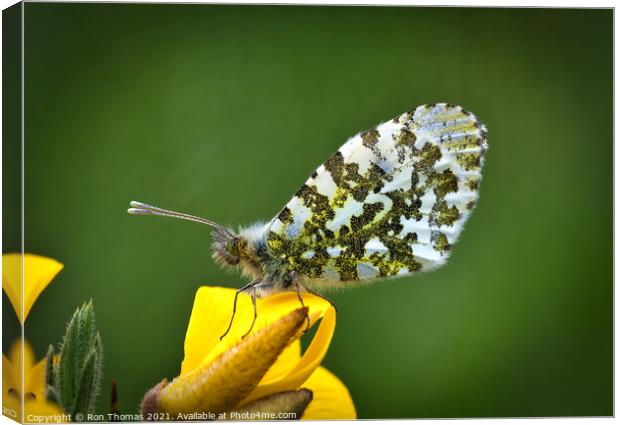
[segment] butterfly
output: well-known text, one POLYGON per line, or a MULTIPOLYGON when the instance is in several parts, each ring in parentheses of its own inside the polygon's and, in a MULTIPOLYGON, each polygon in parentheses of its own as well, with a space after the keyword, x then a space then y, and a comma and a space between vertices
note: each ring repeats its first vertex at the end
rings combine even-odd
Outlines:
MULTIPOLYGON (((272 220, 235 231, 210 220, 133 201, 128 212, 132 214, 166 216, 203 223, 212 227, 212 254, 215 261, 225 267, 238 268, 250 281, 236 292, 250 291, 254 306, 254 322, 256 318, 256 297, 284 291, 296 291, 303 306, 302 291, 316 294, 325 288, 346 286, 356 282, 370 282, 377 279, 410 275, 435 268, 445 263, 478 199, 484 155, 488 147, 486 127, 471 113, 458 106, 445 103, 423 105, 352 137, 318 168, 272 220)), ((236 309, 236 296, 230 325, 222 337, 230 330, 236 309)))

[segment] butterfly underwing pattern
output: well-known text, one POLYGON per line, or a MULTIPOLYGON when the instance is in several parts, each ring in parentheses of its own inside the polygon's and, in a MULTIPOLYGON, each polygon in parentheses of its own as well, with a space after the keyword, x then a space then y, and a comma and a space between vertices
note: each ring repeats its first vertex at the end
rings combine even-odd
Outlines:
POLYGON ((325 286, 385 277, 406 275, 434 268, 445 262, 477 200, 484 155, 487 147, 485 126, 472 114, 463 110, 460 106, 439 103, 420 107, 350 138, 340 149, 318 168, 289 202, 265 228, 267 249, 272 256, 279 259, 288 270, 306 278, 310 286, 325 286))
POLYGON ((339 287, 380 278, 404 276, 432 269, 445 263, 477 200, 487 142, 486 127, 471 113, 458 106, 443 103, 422 106, 352 137, 318 168, 280 212, 272 220, 235 231, 203 218, 167 210, 138 202, 131 202, 130 213, 168 216, 205 223, 213 227, 213 258, 221 265, 238 268, 252 280, 239 291, 252 290, 253 297, 292 290, 313 292, 324 287, 339 287))

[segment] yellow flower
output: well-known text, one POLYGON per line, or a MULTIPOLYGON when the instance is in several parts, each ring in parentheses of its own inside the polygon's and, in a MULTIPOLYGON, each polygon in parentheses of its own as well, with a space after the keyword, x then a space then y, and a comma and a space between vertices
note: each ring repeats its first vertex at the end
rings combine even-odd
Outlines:
MULTIPOLYGON (((3 353, 2 360, 2 371, 3 391, 2 396, 3 414, 21 422, 21 401, 23 396, 25 418, 27 422, 57 422, 63 420, 63 411, 59 406, 45 400, 45 378, 46 360, 44 359, 35 364, 35 357, 32 349, 28 341, 18 339, 13 343, 8 359, 3 353), (23 345, 23 373, 24 379, 22 392, 22 347, 23 345)), ((22 255, 18 253, 11 253, 2 255, 2 285, 22 325, 27 317, 34 303, 40 294, 63 268, 62 264, 50 258, 29 254, 23 256, 24 285, 23 292, 24 297, 23 308, 24 315, 22 319, 22 255)), ((69 419, 64 415, 64 421, 69 419)))
POLYGON ((356 419, 356 412, 348 390, 338 378, 320 365, 328 349, 335 327, 335 310, 326 300, 310 294, 303 293, 305 308, 301 308, 297 293, 280 293, 258 301, 258 318, 252 331, 247 337, 242 338, 251 322, 253 313, 250 296, 240 295, 234 323, 226 337, 220 342, 220 336, 228 326, 235 291, 228 288, 202 287, 197 292, 185 340, 185 355, 179 376, 169 383, 165 380, 148 392, 140 406, 146 419, 198 420, 203 419, 295 419, 356 419), (307 312, 312 326, 322 319, 310 344, 302 356, 299 338, 305 331, 307 312), (296 416, 273 416, 271 414, 292 414, 296 416), (196 414, 215 415, 210 417, 196 414))
MULTIPOLYGON (((46 360, 44 359, 36 363, 33 351, 29 343, 24 341, 23 363, 24 379, 23 391, 25 419, 29 422, 59 422, 63 420, 63 411, 59 406, 45 400, 45 380, 46 360)), ((22 396, 21 373, 22 347, 20 339, 13 342, 8 359, 3 353, 2 358, 2 396, 3 414, 21 422, 21 400, 22 396)), ((64 421, 69 420, 64 414, 64 421)))
POLYGON ((24 318, 22 318, 22 256, 19 252, 18 253, 3 254, 2 259, 2 286, 8 297, 22 325, 27 317, 35 301, 41 293, 61 270, 65 266, 53 259, 28 253, 24 254, 23 258, 24 262, 23 290, 24 300, 23 304, 24 318))

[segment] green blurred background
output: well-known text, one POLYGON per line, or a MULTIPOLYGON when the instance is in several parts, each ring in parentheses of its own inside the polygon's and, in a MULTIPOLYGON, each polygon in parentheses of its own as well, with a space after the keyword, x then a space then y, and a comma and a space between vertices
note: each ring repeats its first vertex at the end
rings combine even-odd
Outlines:
MULTIPOLYGON (((135 199, 201 215, 231 226, 272 218, 314 169, 353 134, 423 103, 445 101, 460 104, 478 115, 489 126, 489 148, 480 201, 447 266, 432 273, 331 293, 339 309, 337 331, 324 364, 348 385, 361 418, 612 415, 612 10, 226 6, 201 5, 25 4, 26 251, 54 257, 66 267, 39 299, 27 320, 26 334, 40 358, 51 341, 59 341, 76 306, 92 297, 105 347, 105 382, 98 410, 108 412, 111 378, 117 378, 122 412, 135 412, 144 392, 163 378, 178 375, 186 326, 197 286, 209 284, 239 287, 245 280, 217 268, 210 258, 210 231, 205 225, 127 215, 128 201, 135 199)), ((14 250, 7 241, 18 241, 16 229, 5 228, 5 246, 14 250)), ((5 298, 4 324, 16 322, 5 298)), ((4 332, 4 347, 15 334, 4 332)))

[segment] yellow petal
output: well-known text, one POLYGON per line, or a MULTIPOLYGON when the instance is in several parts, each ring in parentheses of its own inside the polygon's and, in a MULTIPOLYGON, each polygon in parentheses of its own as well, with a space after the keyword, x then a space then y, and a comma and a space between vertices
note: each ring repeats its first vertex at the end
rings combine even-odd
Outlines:
POLYGON ((24 262, 23 268, 24 272, 24 286, 23 290, 24 298, 23 311, 24 309, 24 318, 22 319, 22 307, 21 298, 22 290, 21 286, 22 282, 22 256, 18 253, 2 254, 3 272, 3 287, 22 325, 37 298, 64 266, 60 263, 53 259, 32 254, 25 254, 23 258, 24 262))
POLYGON ((333 307, 330 306, 327 310, 312 341, 299 362, 294 365, 286 375, 278 379, 271 381, 262 380, 252 393, 248 395, 244 401, 246 403, 269 394, 277 392, 297 389, 309 378, 322 361, 329 347, 334 332, 336 320, 336 313, 333 307))
MULTIPOLYGON (((219 337, 225 332, 231 317, 235 293, 235 289, 204 286, 197 291, 192 312, 185 339, 185 354, 181 369, 181 375, 189 372, 200 364, 209 362, 238 343, 249 328, 252 322, 253 312, 251 297, 245 294, 240 294, 238 298, 237 310, 231 330, 221 342, 219 337)), ((258 317, 251 333, 256 333, 269 324, 297 309, 301 306, 296 293, 280 293, 257 301, 257 307, 258 317)), ((332 309, 331 305, 322 298, 309 294, 303 293, 304 305, 308 307, 311 323, 315 323, 327 310, 332 309)))
POLYGON ((3 399, 8 396, 10 391, 14 391, 21 392, 21 372, 19 367, 20 363, 14 365, 3 353, 2 358, 2 383, 3 399))
POLYGON ((24 407, 26 414, 26 422, 68 422, 68 416, 62 417, 62 410, 58 405, 45 401, 45 358, 36 364, 33 350, 28 341, 24 340, 23 348, 25 384, 22 391, 21 380, 22 342, 18 338, 11 346, 9 353, 9 358, 2 356, 2 374, 3 388, 2 401, 5 415, 17 420, 21 413, 20 405, 22 393, 27 397, 34 396, 34 400, 27 400, 24 407))
MULTIPOLYGON (((24 383, 23 394, 26 395, 31 393, 35 395, 37 398, 44 399, 45 387, 45 366, 46 360, 44 359, 35 364, 36 360, 33 348, 27 340, 24 340, 24 352, 23 356, 24 362, 24 383)), ((16 340, 11 347, 11 361, 13 364, 20 365, 22 346, 20 340, 16 340)))
MULTIPOLYGON (((213 361, 216 357, 229 350, 238 342, 251 324, 253 313, 251 298, 247 295, 241 293, 238 299, 237 312, 230 333, 221 342, 220 337, 227 327, 232 313, 235 291, 228 288, 202 287, 197 292, 185 340, 185 356, 181 370, 181 376, 190 372, 199 366, 203 367, 213 361)), ((336 312, 329 302, 315 295, 303 293, 304 304, 308 307, 311 324, 323 318, 313 339, 305 353, 300 357, 300 343, 297 339, 286 349, 252 392, 243 400, 244 404, 273 393, 294 390, 307 380, 324 358, 332 338, 335 327, 336 312)), ((296 293, 281 293, 257 301, 258 318, 252 333, 258 332, 263 328, 299 307, 300 303, 296 293)))
POLYGON ((37 400, 41 400, 45 399, 45 383, 46 365, 47 361, 44 357, 25 374, 24 394, 33 393, 37 399, 37 400))
MULTIPOLYGON (((23 340, 23 346, 24 354, 23 352, 24 370, 25 375, 32 367, 35 363, 35 357, 33 349, 29 342, 27 340, 23 340)), ((11 362, 15 365, 19 365, 21 361, 22 351, 22 346, 21 339, 16 339, 13 343, 10 350, 10 354, 11 362)))
POLYGON ((242 340, 236 345, 211 362, 204 362, 189 372, 180 376, 156 394, 156 410, 174 415, 181 413, 207 412, 216 413, 231 409, 239 403, 256 385, 288 344, 299 332, 305 323, 307 310, 299 308, 273 322, 242 340))
POLYGON ((299 339, 295 339, 282 353, 277 360, 268 371, 260 382, 272 382, 284 378, 301 359, 301 343, 299 339))
POLYGON ((15 380, 12 373, 13 369, 12 365, 8 358, 2 353, 2 383, 3 391, 5 391, 9 388, 13 388, 15 380))
POLYGON ((356 410, 348 390, 344 384, 332 373, 323 367, 319 367, 301 387, 310 389, 313 393, 313 398, 304 412, 302 419, 356 419, 356 410))
POLYGON ((18 253, 2 254, 2 286, 19 320, 23 324, 21 317, 22 305, 22 271, 21 254, 18 253))
MULTIPOLYGON (((21 365, 21 358, 22 348, 21 339, 19 338, 15 340, 14 340, 9 350, 9 359, 11 363, 17 366, 21 365)), ((28 350, 26 351, 32 351, 30 350, 26 349, 28 350)))
MULTIPOLYGON (((3 368, 2 372, 3 382, 3 395, 6 396, 9 390, 21 394, 23 391, 21 383, 22 373, 22 346, 21 339, 16 339, 11 345, 8 359, 3 353, 3 368)), ((23 342, 25 346, 24 360, 28 365, 33 359, 33 354, 32 349, 27 341, 23 342)))
POLYGON ((181 367, 181 375, 187 373, 199 365, 206 356, 219 341, 219 337, 223 334, 230 318, 232 303, 231 293, 234 298, 234 291, 228 288, 214 287, 200 287, 196 293, 184 344, 184 358, 181 367))

